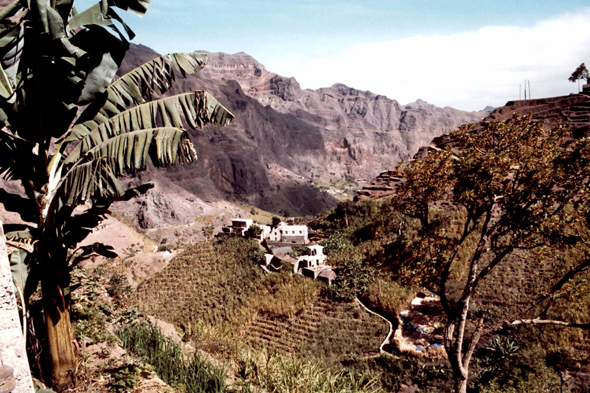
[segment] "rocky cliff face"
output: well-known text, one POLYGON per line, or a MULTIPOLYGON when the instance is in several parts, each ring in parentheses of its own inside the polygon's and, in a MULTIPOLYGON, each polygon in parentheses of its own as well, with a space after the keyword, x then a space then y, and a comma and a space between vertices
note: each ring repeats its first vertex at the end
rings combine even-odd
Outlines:
MULTIPOLYGON (((325 184, 331 181, 342 184, 363 185, 380 173, 395 166, 397 162, 413 156, 420 146, 466 122, 479 121, 486 113, 463 112, 450 108, 439 108, 420 100, 407 105, 400 105, 397 101, 369 92, 361 91, 339 84, 317 90, 303 90, 295 79, 281 76, 266 70, 264 66, 245 53, 233 54, 209 53, 208 65, 199 73, 177 82, 171 93, 203 89, 209 91, 237 117, 227 128, 208 127, 190 132, 200 157, 194 163, 161 170, 153 169, 132 181, 155 180, 158 188, 147 195, 114 208, 142 219, 137 223, 146 229, 188 223, 218 202, 225 200, 243 202, 283 215, 311 215, 336 205, 337 199, 317 187, 318 182, 325 184), (164 210, 156 215, 155 210, 164 210)), ((132 45, 118 74, 122 74, 158 56, 156 52, 145 46, 132 45)), ((18 218, 2 211, 2 217, 18 218)))
MULTIPOLYGON (((504 106, 493 110, 476 128, 481 127, 483 122, 492 121, 507 121, 514 113, 525 114, 530 114, 534 120, 543 120, 546 127, 555 127, 561 124, 570 128, 574 137, 578 138, 590 136, 590 91, 579 94, 571 94, 567 96, 545 98, 530 100, 510 101, 504 106)), ((384 171, 357 193, 354 200, 371 199, 381 199, 394 195, 398 185, 403 183, 403 178, 390 171, 384 171)), ((436 136, 431 142, 421 147, 414 158, 424 158, 430 149, 450 148, 460 150, 461 146, 449 135, 436 136)))
POLYGON ((401 159, 407 159, 415 154, 419 147, 429 143, 432 138, 448 132, 461 124, 480 121, 487 113, 471 113, 448 108, 439 108, 422 100, 403 106, 395 100, 366 91, 361 91, 339 84, 317 90, 303 90, 294 78, 287 78, 268 71, 256 60, 244 53, 229 55, 209 52, 209 65, 200 73, 200 77, 215 80, 224 79, 237 81, 245 94, 263 105, 283 114, 295 116, 318 131, 323 141, 323 148, 326 154, 311 160, 309 166, 322 176, 347 177, 356 181, 368 181, 378 173, 389 168, 401 159))
MULTIPOLYGON (((209 91, 237 116, 230 126, 222 129, 209 127, 191 132, 200 156, 196 163, 167 169, 164 177, 206 201, 223 198, 235 198, 274 212, 295 215, 313 214, 336 205, 336 200, 312 185, 312 179, 323 181, 338 179, 360 184, 368 181, 381 172, 414 155, 420 146, 466 122, 479 121, 486 113, 465 112, 449 108, 439 108, 420 100, 404 106, 394 100, 368 92, 356 90, 341 84, 317 90, 303 90, 294 78, 287 78, 268 71, 264 66, 245 53, 231 55, 220 53, 209 53, 208 65, 197 74, 177 83, 175 92, 202 89, 209 91)), ((119 72, 124 72, 158 55, 145 46, 132 46, 119 72)), ((161 172, 152 172, 153 176, 164 176, 161 172)))

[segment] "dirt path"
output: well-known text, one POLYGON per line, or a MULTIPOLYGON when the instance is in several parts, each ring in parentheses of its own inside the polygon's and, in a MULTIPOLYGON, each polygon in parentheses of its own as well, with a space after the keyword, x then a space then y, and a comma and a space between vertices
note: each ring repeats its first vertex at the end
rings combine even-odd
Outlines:
POLYGON ((390 340, 394 332, 393 328, 393 324, 386 318, 379 314, 373 311, 368 308, 357 298, 355 298, 355 301, 368 312, 379 317, 387 322, 389 326, 389 330, 388 334, 385 339, 381 344, 379 348, 379 353, 381 354, 385 354, 393 356, 393 355, 385 351, 383 348, 390 340))

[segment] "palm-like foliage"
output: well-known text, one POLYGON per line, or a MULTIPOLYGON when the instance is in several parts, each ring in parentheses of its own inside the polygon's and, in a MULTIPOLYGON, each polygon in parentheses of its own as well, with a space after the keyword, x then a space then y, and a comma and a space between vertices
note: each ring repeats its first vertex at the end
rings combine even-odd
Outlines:
POLYGON ((74 370, 74 361, 68 308, 69 272, 74 263, 94 253, 112 255, 112 249, 97 244, 73 250, 102 219, 113 201, 128 199, 150 188, 150 183, 126 190, 116 178, 145 169, 149 159, 157 167, 191 162, 197 157, 185 126, 198 127, 207 124, 226 125, 234 116, 207 93, 200 91, 161 98, 176 79, 196 72, 205 65, 206 55, 193 53, 160 56, 112 82, 133 34, 115 11, 115 7, 143 15, 152 0, 100 0, 98 4, 78 14, 72 0, 16 0, 0 11, 0 174, 7 179, 21 182, 25 192, 25 197, 0 190, 0 201, 7 210, 18 212, 27 225, 9 228, 7 237, 15 241, 26 238, 35 245, 25 260, 22 249, 14 254, 13 269, 24 294, 36 286, 35 278, 41 277, 46 317, 52 383, 57 389, 67 385, 74 370), (89 206, 85 213, 73 214, 75 207, 82 204, 89 206), (113 21, 121 22, 122 32, 113 21))

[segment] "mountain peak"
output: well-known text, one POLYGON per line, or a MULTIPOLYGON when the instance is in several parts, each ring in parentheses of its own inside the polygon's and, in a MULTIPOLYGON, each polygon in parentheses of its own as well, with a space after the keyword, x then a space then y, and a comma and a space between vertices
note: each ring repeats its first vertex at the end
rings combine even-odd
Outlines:
POLYGON ((232 54, 221 52, 211 52, 199 50, 198 53, 206 53, 208 56, 208 67, 225 68, 233 68, 256 69, 265 70, 264 66, 251 56, 244 52, 240 52, 232 54))

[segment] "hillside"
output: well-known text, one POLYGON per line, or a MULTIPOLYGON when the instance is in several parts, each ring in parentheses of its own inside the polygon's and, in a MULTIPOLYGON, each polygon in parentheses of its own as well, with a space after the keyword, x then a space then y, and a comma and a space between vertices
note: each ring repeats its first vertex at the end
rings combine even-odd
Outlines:
MULTIPOLYGON (((339 181, 343 187, 361 185, 400 160, 407 159, 434 137, 450 131, 462 123, 480 120, 486 114, 459 111, 451 108, 439 108, 420 100, 404 106, 389 98, 339 85, 313 91, 301 89, 296 80, 272 73, 249 55, 242 53, 232 55, 210 52, 208 64, 202 71, 179 82, 173 92, 203 89, 208 90, 237 116, 231 125, 223 129, 207 128, 191 132, 199 155, 199 160, 192 164, 163 171, 156 171, 143 175, 142 179, 154 179, 158 182, 178 186, 203 201, 208 202, 224 199, 243 201, 268 211, 288 215, 310 215, 335 206, 337 201, 331 196, 319 189, 319 185, 339 181)), ((123 73, 158 55, 147 47, 132 45, 119 72, 123 73)))
POLYGON ((182 329, 186 335, 200 338, 204 346, 207 339, 203 332, 209 330, 228 338, 239 338, 254 348, 263 348, 284 353, 306 353, 317 359, 323 358, 339 362, 352 356, 368 356, 378 354, 378 348, 387 335, 388 327, 384 321, 368 313, 357 304, 334 302, 320 296, 320 286, 312 280, 283 273, 264 275, 261 269, 253 264, 251 259, 256 258, 257 246, 242 239, 229 239, 219 243, 198 243, 175 257, 166 267, 140 284, 134 297, 134 301, 142 312, 153 315, 182 329))
MULTIPOLYGON (((543 120, 547 126, 552 127, 562 125, 571 128, 574 137, 578 138, 590 136, 590 94, 584 93, 563 96, 529 100, 509 101, 505 106, 497 108, 487 115, 481 122, 494 121, 505 121, 515 113, 532 115, 532 119, 543 120)), ((403 180, 393 172, 391 167, 383 171, 357 193, 354 200, 373 199, 380 199, 392 196, 395 192, 395 186, 403 180)), ((431 141, 420 148, 416 157, 424 157, 429 149, 435 148, 456 147, 456 141, 447 135, 442 135, 436 137, 431 141)))

